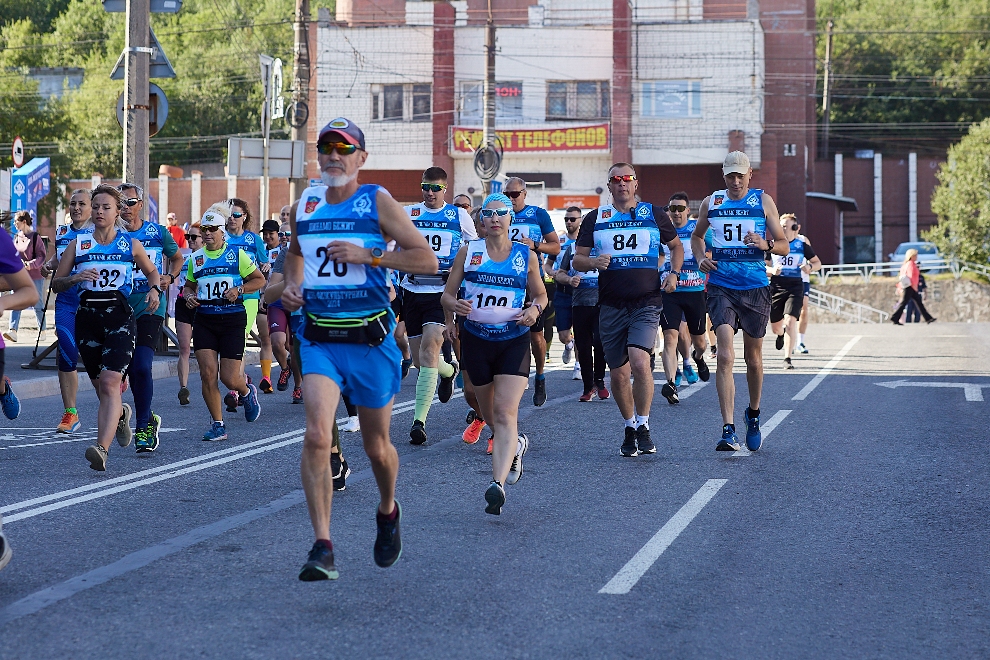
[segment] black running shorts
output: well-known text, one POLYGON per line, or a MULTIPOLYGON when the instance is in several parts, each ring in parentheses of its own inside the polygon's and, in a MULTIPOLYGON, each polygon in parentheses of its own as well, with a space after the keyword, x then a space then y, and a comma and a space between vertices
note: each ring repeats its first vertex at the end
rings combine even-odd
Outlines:
POLYGON ((176 301, 175 308, 175 321, 192 325, 196 315, 196 308, 190 309, 186 304, 184 298, 179 297, 176 301))
POLYGON ((407 290, 402 292, 401 316, 406 328, 407 337, 420 337, 423 333, 423 326, 430 323, 445 327, 445 321, 444 310, 441 303, 442 293, 418 293, 407 290))
POLYGON ((221 359, 243 360, 245 346, 245 329, 247 322, 247 314, 245 310, 232 313, 206 314, 200 312, 196 314, 192 335, 194 350, 210 350, 216 352, 221 359))
POLYGON ((804 300, 803 282, 798 278, 774 278, 770 286, 771 307, 769 319, 772 324, 781 321, 786 314, 794 318, 800 318, 804 300))
POLYGON ((662 300, 662 310, 660 318, 660 325, 663 330, 678 330, 682 319, 686 321, 691 335, 699 336, 705 334, 706 316, 707 312, 705 291, 675 291, 671 293, 664 293, 662 300))
POLYGON ((76 314, 75 337, 79 355, 90 378, 95 381, 104 370, 112 371, 124 374, 132 359, 135 346, 136 325, 131 308, 123 298, 115 303, 81 303, 76 314))
POLYGON ((496 375, 514 375, 528 378, 530 369, 531 359, 530 337, 528 333, 513 339, 498 341, 485 340, 463 329, 460 333, 461 347, 461 366, 467 373, 473 386, 483 386, 492 383, 496 375))

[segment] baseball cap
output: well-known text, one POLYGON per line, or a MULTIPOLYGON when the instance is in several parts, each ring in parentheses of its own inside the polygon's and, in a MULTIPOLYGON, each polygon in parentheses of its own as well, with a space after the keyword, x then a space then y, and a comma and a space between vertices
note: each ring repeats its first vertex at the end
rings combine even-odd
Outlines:
POLYGON ((359 127, 349 120, 341 117, 332 120, 320 130, 318 142, 323 141, 325 136, 332 134, 337 134, 347 143, 356 146, 362 150, 366 150, 364 133, 359 127))
POLYGON ((263 223, 262 230, 264 233, 269 231, 274 232, 279 232, 281 224, 277 221, 273 220, 268 220, 263 223))
POLYGON ((201 226, 217 226, 224 227, 226 224, 226 218, 218 212, 212 209, 208 209, 204 214, 201 221, 201 226))
POLYGON ((749 158, 744 152, 740 151, 729 152, 723 162, 723 175, 727 175, 731 173, 747 174, 751 167, 749 158))

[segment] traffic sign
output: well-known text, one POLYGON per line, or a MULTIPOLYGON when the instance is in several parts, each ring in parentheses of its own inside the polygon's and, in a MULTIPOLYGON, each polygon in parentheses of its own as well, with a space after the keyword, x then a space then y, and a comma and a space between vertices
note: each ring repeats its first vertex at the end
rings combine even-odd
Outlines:
MULTIPOLYGON (((150 82, 149 87, 149 137, 153 136, 159 132, 163 127, 166 121, 168 114, 168 102, 164 92, 160 87, 150 82)), ((119 124, 123 129, 124 123, 124 95, 123 91, 117 99, 116 110, 116 114, 119 124)))
POLYGON ((25 155, 23 142, 21 137, 18 136, 14 138, 12 149, 13 163, 15 168, 19 168, 24 164, 25 155))
MULTIPOLYGON (((150 29, 149 40, 150 59, 149 66, 149 78, 175 78, 176 74, 170 62, 164 52, 153 30, 149 28, 150 29)), ((110 78, 116 80, 120 80, 124 79, 125 71, 125 62, 126 50, 121 53, 110 74, 110 78)))
MULTIPOLYGON (((150 0, 150 13, 177 13, 181 8, 183 0, 150 0)), ((126 13, 126 0, 103 0, 102 4, 105 11, 115 13, 126 13)))

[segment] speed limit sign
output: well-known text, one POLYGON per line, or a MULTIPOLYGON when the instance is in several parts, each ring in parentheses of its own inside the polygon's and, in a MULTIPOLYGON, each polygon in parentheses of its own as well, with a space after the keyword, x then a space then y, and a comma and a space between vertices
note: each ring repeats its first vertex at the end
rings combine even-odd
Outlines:
POLYGON ((12 149, 13 162, 15 167, 19 168, 23 165, 25 157, 23 141, 20 136, 14 138, 12 149))

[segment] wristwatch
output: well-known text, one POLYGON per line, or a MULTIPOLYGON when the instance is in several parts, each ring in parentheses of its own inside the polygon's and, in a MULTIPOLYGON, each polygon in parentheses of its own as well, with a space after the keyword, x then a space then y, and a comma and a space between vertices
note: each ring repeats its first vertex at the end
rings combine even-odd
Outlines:
POLYGON ((159 285, 155 285, 151 287, 151 288, 157 291, 158 291, 159 295, 163 293, 163 291, 159 285))
POLYGON ((372 257, 371 266, 376 268, 379 267, 384 253, 382 249, 378 247, 374 247, 376 248, 372 248, 371 253, 372 257))

